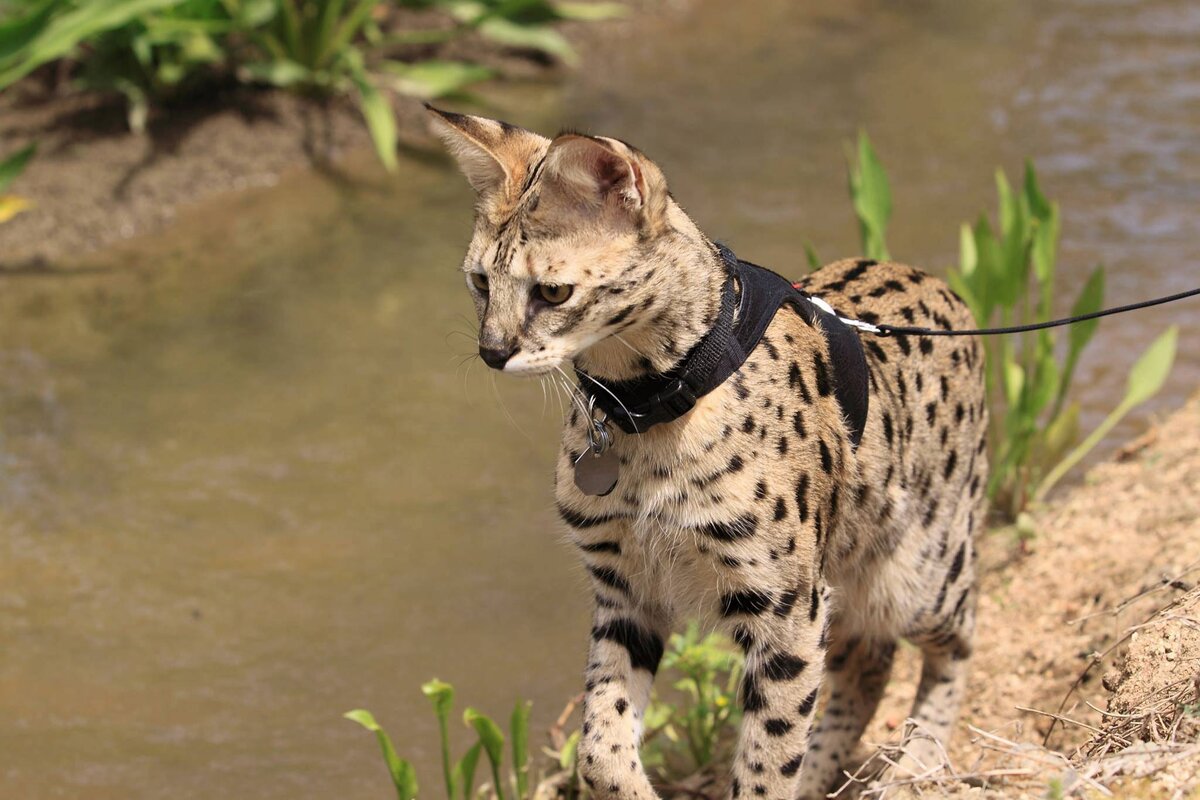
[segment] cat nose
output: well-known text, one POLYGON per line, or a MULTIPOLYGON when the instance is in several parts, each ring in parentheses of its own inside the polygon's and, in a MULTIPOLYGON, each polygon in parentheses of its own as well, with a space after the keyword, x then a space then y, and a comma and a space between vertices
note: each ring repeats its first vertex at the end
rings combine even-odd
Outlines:
POLYGON ((498 348, 485 347, 484 345, 480 345, 479 352, 482 359, 489 367, 499 370, 503 369, 508 360, 517 352, 518 348, 516 344, 504 345, 498 348))

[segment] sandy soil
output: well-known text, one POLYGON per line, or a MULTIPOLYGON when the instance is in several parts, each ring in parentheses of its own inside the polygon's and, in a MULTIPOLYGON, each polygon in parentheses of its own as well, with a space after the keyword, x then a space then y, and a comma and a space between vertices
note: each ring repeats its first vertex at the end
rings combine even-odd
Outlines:
MULTIPOLYGON (((1023 546, 1007 533, 993 533, 981 543, 982 576, 977 638, 969 698, 944 771, 920 787, 921 796, 1044 797, 1055 788, 1101 796, 1100 785, 1109 785, 1117 796, 1200 797, 1200 592, 1194 589, 1200 578, 1200 395, 1195 395, 1183 408, 1122 451, 1121 457, 1090 470, 1083 484, 1052 500, 1049 507, 1036 515, 1036 537, 1023 546), (1012 770, 1017 774, 987 779, 988 770, 1012 770)), ((898 666, 896 677, 905 689, 887 698, 865 739, 878 744, 898 739, 917 675, 916 655, 910 649, 898 666)))

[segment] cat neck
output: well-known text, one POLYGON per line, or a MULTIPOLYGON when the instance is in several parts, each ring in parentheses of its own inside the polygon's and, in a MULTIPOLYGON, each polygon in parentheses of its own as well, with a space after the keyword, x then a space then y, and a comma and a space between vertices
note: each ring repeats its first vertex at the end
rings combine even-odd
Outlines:
POLYGON ((680 363, 691 349, 712 329, 720 312, 722 293, 727 274, 727 268, 718 248, 685 216, 687 223, 673 226, 672 232, 647 254, 644 264, 644 278, 639 293, 641 300, 636 323, 625 330, 605 338, 582 353, 576 360, 576 367, 599 380, 624 381, 667 372, 680 363))

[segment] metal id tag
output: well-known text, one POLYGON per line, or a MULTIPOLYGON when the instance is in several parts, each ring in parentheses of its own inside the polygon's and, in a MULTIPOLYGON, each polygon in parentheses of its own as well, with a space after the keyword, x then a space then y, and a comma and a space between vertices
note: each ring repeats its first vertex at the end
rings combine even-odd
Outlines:
POLYGON ((586 449, 575 463, 574 481, 579 490, 590 496, 606 496, 616 487, 619 475, 619 463, 616 454, 610 450, 602 454, 596 454, 586 449))
POLYGON ((592 397, 588 410, 589 425, 587 433, 588 446, 576 460, 574 466, 574 481, 578 489, 589 496, 606 496, 616 487, 619 475, 619 459, 611 448, 612 436, 605 413, 595 407, 595 401, 592 397))

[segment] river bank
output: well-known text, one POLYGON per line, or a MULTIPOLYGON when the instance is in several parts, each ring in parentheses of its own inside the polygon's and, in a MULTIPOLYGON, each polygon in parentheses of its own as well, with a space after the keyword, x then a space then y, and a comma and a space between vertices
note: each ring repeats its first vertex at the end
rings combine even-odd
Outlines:
MULTIPOLYGON (((315 99, 280 90, 233 85, 217 86, 183 103, 156 109, 142 135, 130 131, 121 97, 51 91, 35 75, 0 96, 0 154, 34 141, 39 152, 12 191, 33 202, 32 208, 0 226, 0 269, 38 268, 165 228, 185 209, 223 194, 276 185, 283 175, 314 168, 337 176, 345 155, 370 149, 371 141, 359 110, 346 98, 315 99)), ((425 57, 464 58, 492 69, 500 78, 478 86, 477 100, 499 114, 505 92, 528 85, 550 86, 561 80, 571 69, 539 53, 503 47, 474 34, 431 49, 425 57)), ((420 159, 433 150, 421 101, 410 96, 392 95, 402 154, 420 159)), ((596 45, 622 35, 632 23, 626 16, 598 23, 563 22, 559 27, 587 65, 596 45)), ((412 28, 424 29, 446 24, 436 12, 406 12, 412 28)), ((645 10, 630 3, 631 13, 645 10)))

